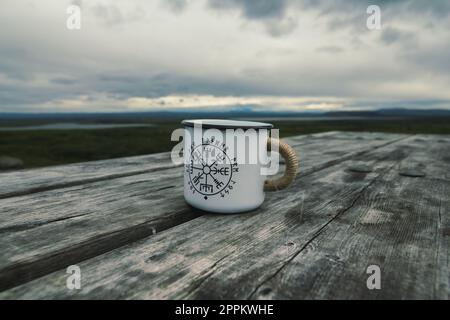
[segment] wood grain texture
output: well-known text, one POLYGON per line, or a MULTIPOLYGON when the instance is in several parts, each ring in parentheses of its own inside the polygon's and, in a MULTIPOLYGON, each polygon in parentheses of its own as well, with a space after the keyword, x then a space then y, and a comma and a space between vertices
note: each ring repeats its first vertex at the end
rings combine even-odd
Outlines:
MULTIPOLYGON (((337 216, 307 243, 295 251, 289 261, 267 275, 266 279, 255 289, 250 298, 274 299, 448 299, 450 290, 449 281, 449 240, 443 235, 447 222, 443 222, 442 215, 448 217, 450 186, 450 182, 439 178, 450 169, 449 165, 441 170, 426 165, 433 158, 449 154, 450 150, 440 149, 437 144, 423 146, 412 151, 401 163, 411 160, 420 164, 426 173, 427 178, 405 177, 400 174, 402 165, 394 166, 381 175, 369 185, 344 213, 337 216), (366 283, 368 276, 366 270, 369 265, 378 265, 381 270, 381 290, 368 290, 366 283)), ((295 242, 295 233, 291 240, 295 242)))
POLYGON ((270 193, 262 208, 252 213, 228 216, 207 214, 174 227, 154 236, 117 249, 79 264, 83 273, 83 288, 76 292, 65 289, 66 272, 62 270, 0 294, 2 298, 210 298, 400 298, 447 298, 449 290, 448 203, 449 181, 444 177, 450 168, 449 161, 437 162, 432 159, 447 159, 450 151, 432 137, 409 137, 310 173, 297 180, 293 186, 281 193, 270 193), (382 291, 368 291, 366 285, 366 266, 379 263, 382 270, 382 291), (412 161, 426 173, 424 177, 407 177, 400 174, 402 167, 412 161), (362 163, 371 169, 359 172, 352 169, 362 163))
MULTIPOLYGON (((150 236, 204 214, 185 205, 182 194, 182 171, 178 168, 170 168, 137 175, 86 183, 70 187, 53 189, 24 196, 9 197, 0 201, 2 212, 0 216, 0 247, 2 254, 0 261, 0 288, 5 289, 33 279, 66 266, 95 256, 134 241, 150 236)), ((346 134, 336 133, 332 135, 312 135, 301 138, 297 137, 288 141, 303 154, 301 175, 307 175, 330 165, 406 137, 397 135, 362 134, 352 137, 346 134)))
POLYGON ((0 243, 2 254, 0 277, 8 287, 17 286, 0 294, 1 299, 29 298, 124 299, 164 298, 179 299, 224 298, 247 299, 353 299, 391 298, 396 299, 449 299, 449 279, 450 137, 427 135, 410 136, 375 134, 351 134, 335 132, 321 136, 294 137, 289 140, 301 154, 301 173, 292 187, 281 192, 269 193, 263 206, 254 212, 236 215, 216 215, 196 212, 182 202, 181 171, 177 168, 163 169, 147 173, 86 183, 0 200, 0 228, 0 243), (65 267, 76 262, 82 269, 82 290, 67 290, 65 267), (369 291, 366 286, 366 267, 371 264, 379 264, 382 274, 382 290, 369 291))
POLYGON ((175 167, 170 158, 170 152, 142 156, 121 158, 109 160, 94 161, 90 162, 67 165, 48 167, 37 169, 0 173, 0 199, 60 188, 74 186, 81 184, 106 180, 160 170, 175 167))

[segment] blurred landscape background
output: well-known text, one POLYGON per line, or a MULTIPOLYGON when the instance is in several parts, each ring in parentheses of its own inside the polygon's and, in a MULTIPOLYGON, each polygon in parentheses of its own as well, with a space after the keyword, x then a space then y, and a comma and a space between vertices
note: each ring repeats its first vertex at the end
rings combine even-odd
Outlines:
POLYGON ((443 110, 392 110, 362 112, 289 113, 262 113, 241 112, 225 114, 220 112, 186 113, 163 113, 69 114, 57 114, 10 114, 2 116, 0 122, 0 154, 17 159, 22 163, 11 164, 9 169, 30 168, 146 154, 168 151, 177 143, 170 140, 172 131, 180 126, 181 119, 191 118, 225 118, 263 121, 272 123, 279 129, 281 137, 337 130, 345 131, 368 132, 450 134, 450 112, 443 110))
POLYGON ((171 132, 180 126, 181 119, 214 118, 257 120, 273 123, 282 137, 334 130, 443 134, 450 134, 450 0, 424 0, 377 1, 363 0, 125 0, 43 0, 39 1, 1 0, 0 5, 0 170, 14 170, 169 151, 175 143, 170 141, 171 132))

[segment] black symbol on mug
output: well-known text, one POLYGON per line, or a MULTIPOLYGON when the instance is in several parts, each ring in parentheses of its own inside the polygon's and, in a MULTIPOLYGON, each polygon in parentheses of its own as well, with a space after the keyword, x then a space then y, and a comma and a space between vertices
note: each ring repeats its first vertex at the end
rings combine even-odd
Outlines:
POLYGON ((193 193, 197 192, 203 195, 205 200, 207 200, 209 196, 219 195, 223 197, 230 192, 230 181, 233 184, 237 183, 232 178, 234 172, 238 172, 235 159, 231 160, 226 153, 226 148, 225 144, 220 144, 216 139, 209 139, 207 140, 203 140, 201 145, 196 146, 192 146, 190 163, 186 167, 193 193))

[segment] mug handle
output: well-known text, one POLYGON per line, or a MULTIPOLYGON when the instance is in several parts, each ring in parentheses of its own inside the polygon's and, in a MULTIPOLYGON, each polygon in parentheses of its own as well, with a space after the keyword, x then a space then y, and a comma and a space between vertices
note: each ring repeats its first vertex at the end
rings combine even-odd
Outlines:
POLYGON ((270 151, 272 150, 272 146, 278 145, 278 149, 280 154, 285 160, 286 164, 286 168, 283 176, 279 178, 271 179, 266 180, 264 186, 264 191, 276 191, 281 190, 287 187, 292 183, 295 178, 299 164, 299 160, 296 153, 294 149, 286 143, 277 139, 269 138, 267 141, 267 150, 270 151))

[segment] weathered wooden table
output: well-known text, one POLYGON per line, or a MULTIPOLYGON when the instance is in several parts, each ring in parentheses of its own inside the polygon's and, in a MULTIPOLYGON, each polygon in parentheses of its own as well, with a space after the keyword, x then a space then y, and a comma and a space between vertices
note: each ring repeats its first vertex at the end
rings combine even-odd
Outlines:
POLYGON ((0 174, 0 299, 26 298, 135 299, 200 299, 306 299, 398 298, 449 299, 450 136, 329 132, 286 139, 301 154, 300 174, 292 186, 282 192, 268 193, 264 205, 254 212, 232 215, 207 214, 190 208, 184 202, 182 192, 182 168, 173 166, 168 153, 14 172, 0 174), (77 265, 81 272, 81 289, 69 289, 66 285, 69 265, 77 265), (381 289, 368 290, 367 279, 372 275, 370 265, 379 266, 381 289))

